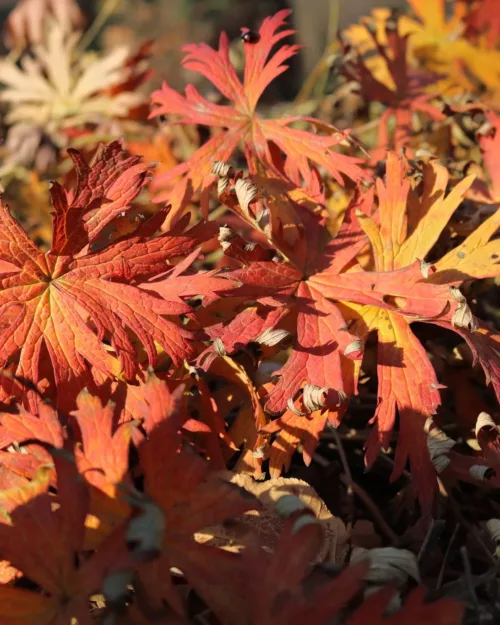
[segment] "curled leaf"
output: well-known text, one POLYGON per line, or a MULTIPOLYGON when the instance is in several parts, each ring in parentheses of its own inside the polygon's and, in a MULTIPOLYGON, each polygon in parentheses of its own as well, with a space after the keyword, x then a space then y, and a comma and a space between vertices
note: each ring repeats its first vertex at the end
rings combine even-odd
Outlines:
POLYGON ((214 161, 212 168, 211 173, 221 178, 224 177, 230 177, 234 175, 234 171, 232 167, 228 164, 222 161, 214 161))
POLYGON ((300 411, 300 410, 296 408, 293 398, 289 398, 287 402, 287 406, 290 411, 296 415, 300 417, 306 416, 307 414, 306 412, 300 411))
POLYGON ((466 329, 474 333, 479 327, 477 321, 473 315, 471 310, 467 303, 466 299, 457 287, 452 286, 450 289, 450 293, 452 297, 459 305, 453 314, 451 322, 454 328, 466 329))
POLYGON ((213 343, 213 347, 215 352, 218 356, 226 356, 227 352, 223 343, 221 339, 220 338, 216 338, 213 343))
POLYGON ((472 465, 469 469, 470 476, 474 479, 480 481, 487 481, 496 474, 495 473, 494 469, 485 465, 472 465))
POLYGON ((237 236, 234 230, 228 226, 225 225, 220 227, 219 232, 218 239, 221 246, 223 250, 226 250, 230 245, 231 240, 237 236))
POLYGON ((427 434, 427 446, 431 460, 437 472, 440 473, 449 465, 451 461, 447 455, 448 451, 455 445, 455 441, 446 436, 444 432, 436 426, 430 417, 425 424, 425 431, 427 434))
POLYGON ((290 334, 287 330, 283 329, 267 328, 256 338, 256 342, 268 346, 272 346, 276 345, 289 336, 290 334))
POLYGON ((325 402, 324 393, 330 390, 329 387, 320 387, 310 384, 305 384, 303 391, 303 402, 306 409, 311 413, 315 411, 325 407, 325 402))
POLYGON ((410 578, 418 582, 420 581, 420 573, 415 555, 409 550, 390 547, 367 550, 360 548, 355 548, 350 560, 351 564, 359 563, 364 561, 368 561, 370 565, 365 577, 367 581, 380 585, 389 584, 394 584, 397 586, 403 586, 410 578))
POLYGON ((235 190, 238 201, 240 206, 244 212, 248 214, 249 210, 249 206, 252 201, 256 198, 259 192, 258 188, 251 180, 245 179, 238 179, 235 184, 235 190))
POLYGON ((481 412, 478 416, 476 421, 475 430, 476 438, 480 432, 484 428, 489 428, 498 432, 500 431, 500 429, 489 414, 485 412, 481 412))
POLYGON ((487 529, 491 537, 496 543, 500 543, 500 519, 490 519, 486 524, 487 529))

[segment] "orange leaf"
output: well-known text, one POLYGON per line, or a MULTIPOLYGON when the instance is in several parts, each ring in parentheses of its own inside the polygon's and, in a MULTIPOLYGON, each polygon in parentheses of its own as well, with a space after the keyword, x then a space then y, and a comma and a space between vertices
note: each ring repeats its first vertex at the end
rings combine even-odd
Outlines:
MULTIPOLYGON (((163 315, 186 313, 191 309, 181 298, 187 287, 182 279, 175 290, 175 277, 165 276, 166 261, 191 252, 214 231, 210 225, 201 224, 184 233, 185 221, 174 230, 152 239, 165 217, 165 211, 154 215, 134 232, 93 253, 89 249, 112 216, 126 209, 145 183, 146 168, 114 143, 101 151, 95 164, 90 168, 73 152, 79 177, 76 192, 67 193, 62 187, 52 187, 54 211, 54 238, 52 250, 46 254, 41 253, 2 204, 0 208, 0 254, 14 269, 0 275, 0 308, 5 324, 1 327, 0 367, 4 367, 14 355, 17 363, 16 374, 37 384, 46 374, 54 377, 59 403, 67 398, 72 409, 71 395, 66 396, 65 391, 92 384, 92 378, 98 382, 101 374, 133 379, 137 371, 136 353, 128 332, 133 332, 144 346, 151 366, 157 359, 155 342, 165 349, 176 365, 192 354, 191 333, 163 315), (169 281, 169 300, 164 300, 139 287, 138 282, 159 274, 169 281), (111 350, 104 343, 104 339, 110 339, 111 350)), ((36 405, 36 399, 28 391, 29 400, 36 405)))

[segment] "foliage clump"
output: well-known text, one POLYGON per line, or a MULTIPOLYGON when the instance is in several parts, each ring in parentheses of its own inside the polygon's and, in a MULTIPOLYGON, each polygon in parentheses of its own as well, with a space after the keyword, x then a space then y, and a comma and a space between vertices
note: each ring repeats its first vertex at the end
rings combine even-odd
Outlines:
POLYGON ((179 622, 274 625, 309 622, 457 624, 480 604, 475 589, 495 579, 498 535, 500 353, 498 282, 500 275, 500 60, 500 29, 489 0, 455 1, 446 13, 444 0, 410 0, 406 15, 379 8, 332 42, 294 102, 265 105, 261 95, 300 50, 288 25, 290 11, 280 11, 232 44, 224 32, 216 50, 205 43, 186 45, 183 67, 206 78, 217 93, 187 84, 184 96, 166 83, 152 93, 149 118, 143 94, 152 43, 142 44, 136 53, 121 48, 99 58, 79 54, 79 35, 49 21, 44 42, 20 58, 0 61, 7 140, 1 148, 4 197, 0 207, 0 623, 179 622), (29 137, 29 151, 15 155, 19 137, 29 137), (240 74, 232 50, 238 47, 245 62, 240 74), (452 556, 451 546, 461 540, 461 562, 452 556))

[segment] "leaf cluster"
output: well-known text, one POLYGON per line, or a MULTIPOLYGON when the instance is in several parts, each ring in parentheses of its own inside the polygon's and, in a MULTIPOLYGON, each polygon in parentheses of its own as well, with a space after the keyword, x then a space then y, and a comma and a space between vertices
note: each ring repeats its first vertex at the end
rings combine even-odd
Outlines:
POLYGON ((166 83, 152 93, 150 121, 146 121, 137 88, 145 81, 149 44, 132 57, 122 50, 85 67, 71 56, 77 41, 51 26, 46 44, 18 66, 5 59, 0 99, 11 107, 7 121, 14 136, 23 123, 52 137, 54 179, 37 214, 46 183, 27 158, 18 186, 12 184, 12 154, 4 155, 9 184, 0 207, 0 592, 0 623, 178 623, 203 620, 226 625, 316 623, 459 623, 468 599, 457 600, 456 584, 465 583, 476 608, 476 588, 495 577, 498 531, 500 355, 498 284, 500 276, 500 61, 500 30, 488 0, 457 1, 447 14, 444 0, 411 0, 407 15, 378 9, 333 41, 315 71, 318 85, 307 83, 287 113, 262 103, 262 94, 300 50, 281 10, 233 45, 223 32, 216 49, 204 43, 185 45, 183 66, 213 84, 216 97, 188 84, 183 95, 166 83), (391 514, 388 521, 357 476, 367 469, 391 514), (462 554, 466 577, 458 575, 450 547, 460 530, 465 537, 462 554), (317 490, 304 491, 293 475, 313 479, 315 464, 325 468, 317 490), (358 523, 371 516, 376 525, 364 551, 358 523), (232 60, 235 44, 244 52, 242 76, 232 60), (99 144, 105 120, 107 131, 124 137, 99 144), (422 581, 437 588, 438 601, 429 601, 422 581), (360 513, 353 497, 361 499, 370 514, 360 513), (445 528, 442 540, 433 538, 436 527, 445 528))

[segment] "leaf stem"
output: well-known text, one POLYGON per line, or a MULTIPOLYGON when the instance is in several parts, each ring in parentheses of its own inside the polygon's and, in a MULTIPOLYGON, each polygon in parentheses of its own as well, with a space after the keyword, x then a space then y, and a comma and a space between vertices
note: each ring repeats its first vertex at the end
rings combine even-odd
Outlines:
POLYGON ((100 11, 87 31, 83 35, 76 47, 76 52, 81 53, 88 48, 106 22, 118 6, 121 0, 105 0, 100 11))

